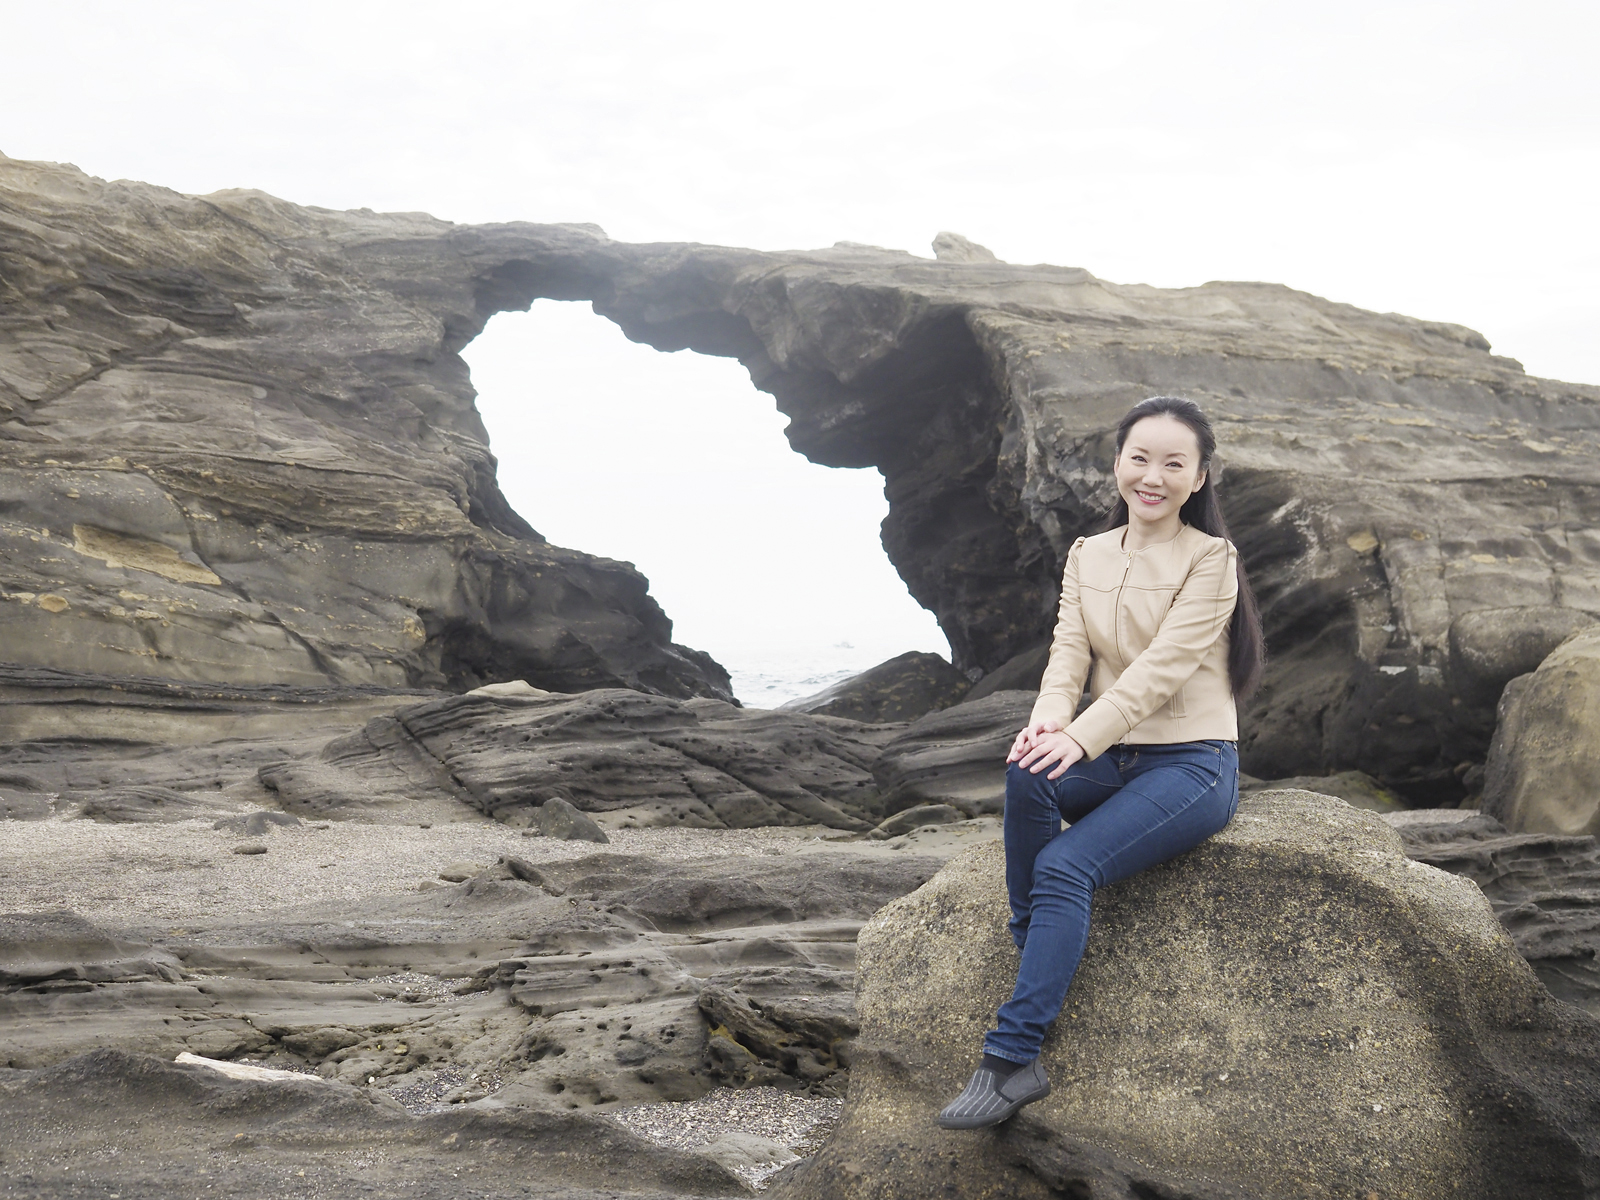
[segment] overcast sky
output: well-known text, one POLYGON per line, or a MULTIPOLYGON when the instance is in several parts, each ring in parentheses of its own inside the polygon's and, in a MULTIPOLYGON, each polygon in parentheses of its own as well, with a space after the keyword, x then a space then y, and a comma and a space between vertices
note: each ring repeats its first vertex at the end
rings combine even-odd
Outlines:
MULTIPOLYGON (((1364 307, 1471 325, 1537 375, 1599 383, 1600 6, 1591 2, 1077 3, 494 3, 54 4, 0 0, 7 69, 0 151, 195 192, 254 186, 303 204, 428 212, 454 221, 590 221, 623 240, 689 240, 777 249, 862 241, 924 253, 939 229, 958 230, 1010 261, 1074 264, 1111 280, 1183 287, 1215 279, 1271 280, 1364 307)), ((549 538, 639 563, 687 642, 744 661, 764 647, 812 653, 846 640, 863 656, 944 644, 885 563, 874 539, 884 509, 875 475, 813 468, 784 447, 781 418, 733 364, 635 348, 585 308, 539 304, 533 314, 500 316, 470 352, 508 495, 549 538)))

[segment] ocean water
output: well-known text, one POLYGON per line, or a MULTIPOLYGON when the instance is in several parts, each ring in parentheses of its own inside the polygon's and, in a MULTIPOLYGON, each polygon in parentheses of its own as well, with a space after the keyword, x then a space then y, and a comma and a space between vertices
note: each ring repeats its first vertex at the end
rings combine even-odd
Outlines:
POLYGON ((734 693, 746 707, 768 709, 778 707, 789 701, 812 695, 899 654, 922 647, 839 642, 831 645, 765 649, 730 655, 720 660, 731 676, 734 693))

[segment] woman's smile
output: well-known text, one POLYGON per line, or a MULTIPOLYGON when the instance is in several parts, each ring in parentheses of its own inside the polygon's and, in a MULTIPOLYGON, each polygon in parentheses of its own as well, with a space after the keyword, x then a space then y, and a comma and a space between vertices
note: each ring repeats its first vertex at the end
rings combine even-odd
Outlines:
POLYGON ((1166 497, 1159 494, 1146 491, 1139 489, 1135 489, 1135 494, 1140 501, 1146 504, 1154 505, 1162 503, 1166 497))

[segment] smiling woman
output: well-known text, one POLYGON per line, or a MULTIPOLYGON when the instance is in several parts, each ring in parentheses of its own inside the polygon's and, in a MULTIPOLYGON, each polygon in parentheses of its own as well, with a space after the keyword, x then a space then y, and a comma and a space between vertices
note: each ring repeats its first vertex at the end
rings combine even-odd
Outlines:
POLYGON ((888 509, 878 471, 817 467, 789 448, 772 398, 756 391, 739 363, 685 352, 665 354, 635 343, 585 305, 539 300, 528 313, 501 313, 467 349, 480 409, 499 462, 499 483, 513 507, 554 543, 633 562, 650 580, 652 592, 675 622, 674 639, 711 653, 730 670, 736 694, 748 705, 773 707, 910 649, 950 653, 933 616, 914 602, 883 552, 877 529, 888 509))

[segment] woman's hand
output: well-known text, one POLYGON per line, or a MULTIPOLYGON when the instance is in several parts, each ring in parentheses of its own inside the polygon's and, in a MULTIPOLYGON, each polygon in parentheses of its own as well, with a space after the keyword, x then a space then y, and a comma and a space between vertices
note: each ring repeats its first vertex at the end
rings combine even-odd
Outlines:
POLYGON ((1049 719, 1031 723, 1019 732, 1007 757, 1007 763, 1017 762, 1035 746, 1039 737, 1047 733, 1060 732, 1063 727, 1060 722, 1054 719, 1049 719))
POLYGON ((1084 758, 1085 752, 1077 742, 1062 731, 1062 725, 1054 719, 1030 724, 1019 733, 1008 756, 1007 763, 1014 762, 1036 774, 1054 763, 1060 764, 1046 777, 1051 780, 1059 778, 1074 764, 1084 758))

